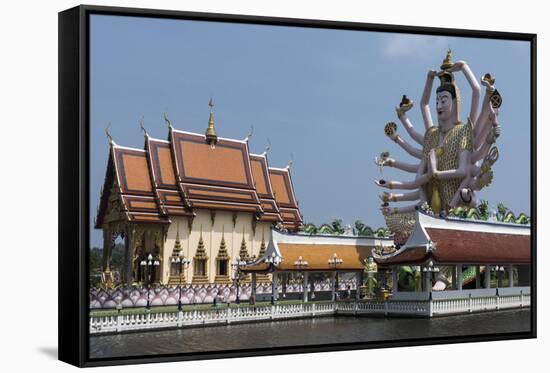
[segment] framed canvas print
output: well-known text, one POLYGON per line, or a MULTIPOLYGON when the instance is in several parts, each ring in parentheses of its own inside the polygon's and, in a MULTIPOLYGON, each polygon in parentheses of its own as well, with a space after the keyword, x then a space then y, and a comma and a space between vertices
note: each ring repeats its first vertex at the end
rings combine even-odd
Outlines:
POLYGON ((535 171, 536 35, 511 33, 89 6, 81 6, 59 13, 59 358, 77 366, 90 366, 511 339, 532 338, 536 336, 536 176, 535 171))

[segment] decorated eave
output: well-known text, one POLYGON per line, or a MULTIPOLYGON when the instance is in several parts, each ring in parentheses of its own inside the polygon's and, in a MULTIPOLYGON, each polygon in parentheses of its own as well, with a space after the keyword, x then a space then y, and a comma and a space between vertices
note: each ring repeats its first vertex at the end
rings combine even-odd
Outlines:
POLYGON ((240 268, 246 272, 296 271, 359 271, 364 269, 366 259, 373 254, 370 254, 374 247, 388 247, 393 245, 393 239, 383 238, 351 236, 335 236, 286 233, 272 230, 272 238, 267 247, 265 254, 247 265, 240 268), (341 263, 334 265, 329 263, 329 259, 333 258, 336 253, 336 258, 341 259, 341 263), (305 264, 299 265, 300 261, 305 264))
POLYGON ((294 192, 291 175, 290 174, 290 167, 282 168, 277 168, 269 167, 268 172, 271 182, 274 194, 275 200, 279 208, 280 214, 283 220, 283 228, 290 230, 297 230, 299 226, 303 223, 303 220, 299 210, 297 200, 294 192))
POLYGON ((373 252, 373 256, 378 263, 383 265, 422 264, 430 260, 436 263, 445 264, 529 264, 531 259, 531 225, 526 225, 455 218, 443 218, 435 217, 419 211, 417 214, 415 227, 404 245, 398 250, 388 255, 378 255, 373 252))
POLYGON ((251 167, 256 191, 260 199, 261 205, 264 211, 259 220, 264 221, 278 223, 283 221, 279 208, 276 202, 270 177, 267 157, 265 153, 263 154, 250 154, 251 167))
POLYGON ((184 194, 177 182, 170 142, 165 140, 155 139, 147 136, 145 146, 147 152, 149 169, 153 185, 155 196, 160 209, 164 214, 173 216, 177 215, 186 216, 192 216, 194 215, 190 209, 189 204, 185 201, 184 194))
POLYGON ((145 150, 123 147, 111 142, 110 151, 104 187, 101 198, 99 211, 96 220, 96 228, 101 228, 108 206, 111 193, 117 193, 120 204, 120 214, 124 216, 129 222, 144 223, 170 223, 170 220, 162 213, 156 200, 148 164, 147 153, 145 150))

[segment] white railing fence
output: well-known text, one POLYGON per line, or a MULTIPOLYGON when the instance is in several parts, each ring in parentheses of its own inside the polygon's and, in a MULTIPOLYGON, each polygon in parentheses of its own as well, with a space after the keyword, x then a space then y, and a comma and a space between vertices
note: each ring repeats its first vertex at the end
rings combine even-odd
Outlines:
POLYGON ((270 320, 331 315, 335 313, 336 303, 329 302, 327 303, 310 303, 261 306, 253 306, 206 310, 180 311, 176 312, 137 314, 99 317, 90 317, 90 334, 160 328, 170 328, 186 326, 213 324, 228 324, 238 322, 265 321, 270 320))
POLYGON ((92 334, 138 330, 181 327, 197 325, 219 325, 235 323, 336 315, 381 315, 386 316, 397 315, 430 317, 444 315, 459 314, 525 307, 530 307, 530 294, 521 292, 518 294, 498 296, 473 297, 454 299, 439 299, 410 301, 400 300, 377 301, 373 300, 345 301, 318 303, 281 304, 262 306, 255 306, 231 307, 219 309, 183 311, 174 312, 121 315, 116 316, 90 317, 90 333, 92 334))

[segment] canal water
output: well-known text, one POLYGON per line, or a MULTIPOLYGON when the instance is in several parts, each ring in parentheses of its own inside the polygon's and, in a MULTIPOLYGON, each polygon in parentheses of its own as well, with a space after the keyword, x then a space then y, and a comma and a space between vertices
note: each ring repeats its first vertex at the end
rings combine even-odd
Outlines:
POLYGON ((525 309, 443 317, 430 319, 424 318, 381 318, 359 317, 330 317, 244 324, 236 324, 224 326, 204 327, 107 335, 90 337, 90 358, 124 357, 163 354, 214 351, 225 351, 241 349, 312 345, 321 344, 401 340, 406 339, 455 336, 465 336, 500 333, 525 332, 530 331, 530 309, 525 309))

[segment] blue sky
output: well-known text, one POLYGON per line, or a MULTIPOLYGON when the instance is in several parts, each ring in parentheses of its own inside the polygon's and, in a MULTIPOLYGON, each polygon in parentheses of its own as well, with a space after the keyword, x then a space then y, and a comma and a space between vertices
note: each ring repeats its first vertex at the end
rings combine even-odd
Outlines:
MULTIPOLYGON (((383 125, 389 121, 397 121, 394 109, 403 94, 407 94, 417 104, 408 114, 416 129, 423 132, 419 103, 427 71, 439 67, 448 47, 452 48, 454 60, 466 60, 477 77, 489 71, 497 78, 496 86, 503 97, 500 119, 502 134, 497 143, 501 156, 494 167, 495 177, 491 186, 478 193, 478 198, 487 199, 493 207, 500 201, 516 212, 530 213, 530 67, 529 46, 527 42, 285 27, 94 15, 91 19, 90 55, 91 169, 90 212, 93 223, 107 164, 108 144, 104 131, 108 123, 115 141, 120 145, 143 148, 143 136, 138 123, 142 116, 149 134, 165 140, 168 132, 161 115, 165 110, 177 129, 203 133, 208 121, 208 99, 213 96, 216 126, 219 136, 243 139, 253 124, 254 134, 249 143, 251 152, 261 153, 270 139, 272 146, 269 156, 270 166, 283 167, 293 156, 294 162, 292 173, 295 190, 305 221, 318 224, 340 218, 350 224, 359 219, 374 227, 384 226, 378 195, 382 191, 372 183, 381 174, 372 159, 381 152, 389 151, 395 159, 411 162, 416 161, 383 135, 383 125)), ((457 76, 463 99, 462 118, 467 117, 471 90, 460 72, 457 76)), ((383 177, 388 180, 411 180, 413 175, 385 168, 383 177)), ((91 246, 102 246, 101 231, 91 228, 91 246)), ((412 143, 401 126, 397 130, 412 143)), ((434 119, 435 100, 432 96, 431 105, 434 119)))

